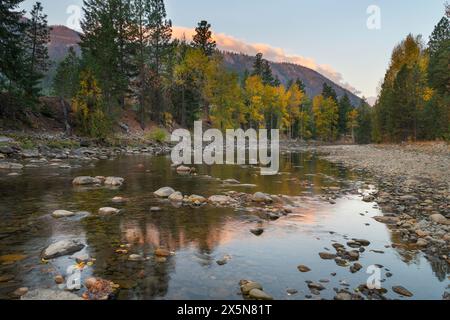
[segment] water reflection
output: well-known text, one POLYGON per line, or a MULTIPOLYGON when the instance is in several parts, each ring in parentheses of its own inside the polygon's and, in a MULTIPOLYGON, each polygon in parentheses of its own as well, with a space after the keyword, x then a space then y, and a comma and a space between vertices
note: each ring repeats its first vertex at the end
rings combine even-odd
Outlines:
POLYGON ((434 261, 428 262, 421 254, 399 245, 396 249, 385 247, 400 242, 386 227, 370 219, 381 212, 351 194, 329 202, 326 193, 330 189, 351 189, 359 177, 341 167, 316 159, 312 154, 298 153, 283 154, 279 176, 260 176, 259 168, 248 166, 223 166, 197 167, 198 176, 180 176, 170 166, 168 157, 124 156, 111 161, 100 161, 94 166, 65 170, 52 167, 25 169, 23 175, 13 178, 0 171, 0 256, 19 254, 27 256, 19 261, 1 261, 0 276, 7 281, 0 281, 0 298, 10 298, 11 292, 20 287, 39 288, 56 287, 52 277, 57 274, 63 274, 68 266, 75 262, 67 256, 42 265, 39 257, 41 250, 54 241, 65 238, 82 239, 88 246, 83 252, 96 259, 94 265, 83 271, 83 278, 93 275, 113 281, 121 286, 117 299, 242 299, 237 293, 239 279, 246 278, 262 282, 266 291, 278 299, 303 299, 308 292, 305 280, 317 281, 326 277, 330 282, 322 296, 331 299, 334 295, 332 288, 340 286, 339 281, 344 280, 355 287, 366 281, 367 276, 363 271, 354 275, 330 262, 321 260, 317 253, 329 249, 334 242, 344 243, 351 238, 367 238, 385 254, 365 252, 361 260, 365 268, 372 264, 383 264, 395 277, 386 280, 386 287, 402 284, 415 293, 415 298, 440 298, 448 282, 448 266, 434 261), (195 209, 186 207, 176 208, 169 203, 155 198, 151 193, 163 186, 170 186, 184 194, 198 194, 206 197, 232 190, 251 193, 258 191, 292 196, 296 206, 291 214, 275 222, 263 221, 253 213, 226 208, 204 207, 195 209), (71 183, 74 176, 121 176, 127 180, 122 188, 74 188, 71 183), (94 212, 105 206, 114 206, 123 210, 121 215, 105 218, 94 215, 56 220, 48 214, 57 209, 94 212), (164 261, 153 256, 154 248, 163 247, 177 253, 164 261), (129 262, 128 254, 137 254, 150 258, 146 262, 129 262), (262 224, 266 230, 262 236, 256 237, 248 230, 262 224), (300 263, 307 265, 313 270, 307 275, 299 274, 297 267, 300 263), (114 196, 126 197, 129 201, 121 206, 110 202, 114 196), (238 186, 223 184, 223 179, 237 179, 245 186, 238 186), (286 288, 296 288, 301 292, 295 296, 286 296, 286 288), (232 258, 224 267, 215 262, 227 255, 232 258), (128 255, 116 253, 122 246, 126 246, 128 255), (152 206, 161 206, 162 212, 150 212, 152 206), (329 277, 336 271, 336 278, 329 277))

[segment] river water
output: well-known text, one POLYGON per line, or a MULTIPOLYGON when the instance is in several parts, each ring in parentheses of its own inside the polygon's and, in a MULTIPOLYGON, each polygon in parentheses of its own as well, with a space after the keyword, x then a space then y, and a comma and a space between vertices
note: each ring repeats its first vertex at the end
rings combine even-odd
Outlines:
POLYGON ((380 270, 382 286, 388 290, 386 298, 407 299, 392 292, 391 287, 401 285, 414 293, 413 299, 440 299, 450 283, 446 267, 426 260, 423 253, 403 247, 393 249, 392 242, 399 242, 386 225, 376 222, 373 217, 382 214, 374 203, 365 203, 358 194, 345 193, 330 203, 322 198, 325 189, 332 187, 350 191, 363 177, 306 153, 293 153, 282 155, 281 172, 278 176, 260 176, 258 167, 228 166, 197 167, 198 175, 180 176, 171 167, 170 158, 138 155, 119 157, 69 169, 61 169, 56 166, 44 165, 37 168, 27 168, 18 176, 11 176, 5 171, 0 172, 0 299, 11 299, 13 291, 20 287, 58 289, 53 277, 60 274, 65 275, 67 267, 76 263, 69 256, 58 258, 45 263, 40 258, 41 250, 55 241, 68 238, 81 239, 87 246, 83 252, 96 259, 93 264, 84 268, 82 272, 83 279, 92 276, 104 278, 120 285, 116 299, 244 299, 239 293, 239 281, 244 278, 262 283, 265 291, 276 299, 303 299, 312 297, 306 281, 323 282, 325 289, 320 293, 320 298, 331 299, 336 295, 334 288, 353 290, 368 280, 367 268, 374 265, 383 266, 380 270), (168 185, 186 195, 197 194, 206 197, 232 191, 251 193, 261 191, 269 194, 297 196, 297 206, 292 213, 275 221, 264 221, 264 233, 257 237, 249 231, 257 225, 257 218, 250 212, 228 208, 219 208, 208 205, 200 208, 177 207, 153 196, 153 191, 168 185), (319 252, 334 252, 333 243, 345 243, 352 238, 369 240, 371 244, 359 259, 364 268, 353 275, 347 268, 337 266, 333 260, 321 260, 319 252), (73 188, 72 183, 73 177, 84 176, 120 176, 127 180, 119 189, 103 188, 73 188), (57 209, 90 212, 94 214, 62 219, 53 219, 50 214, 57 209), (100 207, 116 207, 123 210, 119 215, 104 218, 94 215, 100 207), (165 247, 176 253, 165 261, 160 261, 152 256, 156 247, 165 247), (126 246, 130 254, 139 254, 150 259, 142 262, 127 261, 128 255, 119 254, 115 251, 126 246), (116 196, 126 197, 130 200, 124 205, 112 204, 111 199, 116 196), (238 179, 244 186, 225 185, 222 179, 238 179), (312 270, 307 273, 299 272, 297 265, 306 265, 312 270), (226 256, 230 258, 226 265, 220 266, 215 262, 226 256), (151 212, 150 207, 159 206, 163 211, 151 212), (298 294, 289 295, 287 289, 296 289, 298 294))

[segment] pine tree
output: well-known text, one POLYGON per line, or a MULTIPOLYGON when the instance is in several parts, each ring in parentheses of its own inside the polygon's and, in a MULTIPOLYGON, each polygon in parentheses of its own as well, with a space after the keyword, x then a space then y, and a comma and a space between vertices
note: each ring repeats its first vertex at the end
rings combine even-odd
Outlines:
POLYGON ((195 48, 199 48, 208 56, 212 56, 216 49, 217 44, 212 38, 212 33, 210 29, 211 28, 211 24, 204 20, 203 20, 198 23, 196 30, 195 28, 196 33, 193 38, 193 42, 190 44, 195 48))
POLYGON ((323 86, 322 96, 326 99, 330 98, 334 99, 333 100, 336 104, 338 103, 338 99, 336 91, 329 85, 326 83, 324 83, 323 86))
POLYGON ((84 18, 81 23, 83 31, 80 45, 82 49, 83 57, 83 64, 89 66, 93 71, 103 94, 105 103, 108 108, 108 113, 112 113, 114 106, 124 106, 125 97, 129 88, 129 78, 132 73, 132 67, 130 54, 133 48, 133 38, 135 29, 129 27, 129 21, 132 17, 131 12, 131 6, 129 6, 129 0, 85 0, 83 9, 84 11, 84 18))
POLYGON ((450 23, 449 18, 445 17, 443 17, 435 27, 430 37, 428 45, 430 54, 432 56, 437 53, 437 52, 440 48, 441 45, 446 41, 450 40, 450 23))
POLYGON ((164 70, 163 66, 167 64, 171 48, 172 26, 172 22, 166 19, 167 17, 164 2, 163 0, 150 0, 149 5, 149 19, 148 23, 149 39, 149 55, 150 67, 154 74, 153 87, 153 103, 154 107, 153 112, 155 121, 159 122, 164 109, 162 99, 163 95, 162 78, 164 70))
POLYGON ((372 139, 372 110, 364 98, 361 100, 361 104, 358 109, 358 113, 357 126, 355 132, 355 139, 358 144, 367 144, 371 143, 372 139))
POLYGON ((264 84, 268 85, 277 86, 280 84, 278 80, 278 84, 275 83, 275 79, 272 72, 270 64, 267 60, 264 60, 263 62, 262 79, 264 84))
POLYGON ((306 93, 306 87, 303 81, 299 78, 297 78, 295 82, 298 87, 302 92, 306 93))
POLYGON ((348 125, 347 125, 349 120, 347 118, 348 114, 352 111, 353 107, 352 108, 351 102, 347 94, 345 94, 339 101, 338 105, 339 109, 339 119, 338 124, 339 134, 344 135, 347 133, 348 125))
POLYGON ((26 24, 25 35, 26 57, 26 75, 24 76, 25 84, 25 91, 26 97, 32 101, 36 99, 41 91, 40 82, 42 79, 49 66, 49 60, 47 44, 50 40, 50 29, 47 23, 47 15, 43 13, 43 8, 41 2, 37 2, 30 13, 31 17, 26 24))
POLYGON ((262 53, 258 53, 255 58, 255 60, 253 65, 253 69, 251 75, 252 76, 258 76, 262 79, 263 78, 264 68, 264 62, 263 55, 262 53))
POLYGON ((23 34, 25 26, 20 20, 24 12, 17 9, 23 0, 4 0, 0 2, 0 46, 0 92, 6 90, 11 95, 18 92, 21 86, 21 80, 23 79, 24 49, 22 44, 23 34))
POLYGON ((53 82, 53 90, 55 94, 59 97, 70 101, 76 94, 79 85, 80 61, 73 47, 70 47, 67 55, 65 59, 58 65, 55 76, 53 82))

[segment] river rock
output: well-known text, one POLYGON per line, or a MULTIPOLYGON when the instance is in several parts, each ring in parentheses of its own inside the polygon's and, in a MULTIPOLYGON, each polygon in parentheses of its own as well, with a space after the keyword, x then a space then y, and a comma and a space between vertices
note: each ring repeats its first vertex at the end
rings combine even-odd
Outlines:
POLYGON ((262 235, 264 233, 264 229, 262 228, 253 228, 255 229, 251 229, 250 232, 255 235, 258 236, 262 235))
POLYGON ((61 301, 78 300, 82 300, 82 298, 72 293, 65 291, 54 290, 48 289, 38 289, 30 291, 21 297, 21 300, 26 300, 49 301, 61 301))
POLYGON ((430 219, 435 223, 444 225, 448 225, 450 224, 450 220, 443 216, 444 215, 438 214, 434 214, 430 216, 430 219))
POLYGON ((362 269, 364 267, 360 264, 358 263, 354 263, 356 264, 353 264, 350 268, 351 273, 356 273, 362 269))
POLYGON ((52 217, 57 218, 59 218, 72 217, 76 215, 76 213, 70 211, 62 210, 57 210, 52 213, 52 217))
POLYGON ((64 277, 62 275, 58 275, 54 277, 54 280, 56 284, 63 284, 65 281, 64 277))
POLYGON ((234 200, 231 197, 222 195, 215 195, 210 197, 209 196, 208 201, 209 203, 219 205, 224 205, 228 204, 234 200))
POLYGON ((347 301, 352 300, 352 295, 350 293, 346 292, 339 292, 334 298, 334 300, 343 301, 347 301))
POLYGON ((120 210, 115 208, 109 207, 103 207, 98 210, 98 214, 102 216, 108 216, 120 213, 120 210))
POLYGON ((185 166, 181 166, 177 167, 176 171, 179 173, 183 174, 187 174, 191 172, 192 170, 192 168, 185 166))
POLYGON ((383 216, 377 216, 377 217, 372 218, 378 222, 386 224, 397 224, 399 222, 399 218, 395 217, 383 216))
POLYGON ((118 204, 122 204, 127 202, 127 199, 123 197, 118 196, 111 199, 113 200, 110 200, 114 203, 118 204))
POLYGON ((168 198, 170 201, 175 202, 182 202, 184 198, 181 192, 175 192, 171 194, 168 198))
POLYGON ((162 198, 169 198, 174 192, 175 194, 175 190, 169 187, 164 187, 154 192, 155 195, 162 198))
POLYGON ((0 169, 13 170, 19 170, 23 169, 24 166, 18 163, 0 162, 0 169))
POLYGON ((124 184, 125 179, 120 177, 107 177, 104 182, 105 185, 110 186, 120 186, 124 184))
POLYGON ((206 202, 207 202, 206 198, 202 197, 204 196, 195 195, 191 195, 187 200, 189 202, 198 205, 202 204, 206 202))
POLYGON ((252 201, 254 202, 261 203, 269 203, 273 202, 272 198, 268 195, 264 193, 260 192, 256 192, 252 197, 252 201))
POLYGON ((273 297, 269 295, 263 291, 259 289, 252 289, 249 293, 249 297, 253 299, 260 300, 273 300, 273 297))
POLYGON ((85 246, 84 244, 77 240, 63 240, 52 244, 44 250, 42 254, 42 258, 46 260, 53 259, 62 256, 74 254, 74 253, 82 250, 85 246))
POLYGON ((89 300, 107 300, 114 291, 113 286, 114 284, 110 281, 99 278, 92 277, 85 280, 84 284, 88 291, 82 296, 89 300))
POLYGON ((237 185, 241 183, 237 180, 235 179, 234 179, 227 179, 223 181, 225 184, 230 184, 237 185))
POLYGON ((157 248, 159 249, 156 249, 154 253, 155 255, 155 256, 159 257, 163 257, 165 258, 171 256, 171 252, 169 250, 161 248, 157 248))
POLYGON ((98 179, 88 176, 81 176, 75 178, 72 183, 75 185, 81 186, 88 185, 101 184, 101 181, 98 179))
POLYGON ((326 252, 320 252, 319 255, 322 258, 320 259, 328 260, 332 260, 336 258, 337 256, 334 254, 326 252))
POLYGON ((262 285, 256 282, 250 281, 241 286, 241 290, 244 295, 248 295, 252 289, 253 290, 256 289, 263 290, 263 289, 262 285))
POLYGON ((393 291, 398 294, 404 296, 408 297, 412 297, 413 295, 413 293, 412 293, 405 288, 401 286, 396 286, 392 288, 393 291))
POLYGON ((311 270, 310 268, 304 265, 300 265, 297 267, 300 272, 305 273, 310 272, 311 270))
POLYGON ((23 296, 28 293, 29 289, 30 288, 24 287, 22 287, 17 289, 11 294, 15 297, 19 298, 23 296))
POLYGON ((308 288, 311 290, 316 290, 320 291, 325 290, 325 288, 322 284, 318 283, 317 283, 312 282, 308 283, 308 288))
POLYGON ((129 256, 128 260, 130 261, 137 262, 143 261, 145 260, 141 255, 135 254, 133 254, 129 256))

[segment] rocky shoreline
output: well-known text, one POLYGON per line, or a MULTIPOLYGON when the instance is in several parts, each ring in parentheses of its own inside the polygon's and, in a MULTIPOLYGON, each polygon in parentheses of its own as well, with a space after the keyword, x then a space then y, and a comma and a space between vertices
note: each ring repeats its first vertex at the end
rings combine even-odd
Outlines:
POLYGON ((367 176, 366 182, 375 186, 376 192, 364 196, 364 201, 376 203, 382 210, 384 215, 376 220, 388 225, 392 232, 400 238, 402 243, 395 245, 408 247, 423 251, 428 259, 442 265, 448 274, 450 270, 450 146, 445 143, 428 143, 407 145, 353 146, 290 147, 290 151, 299 149, 316 153, 321 157, 333 163, 340 164, 367 176))

